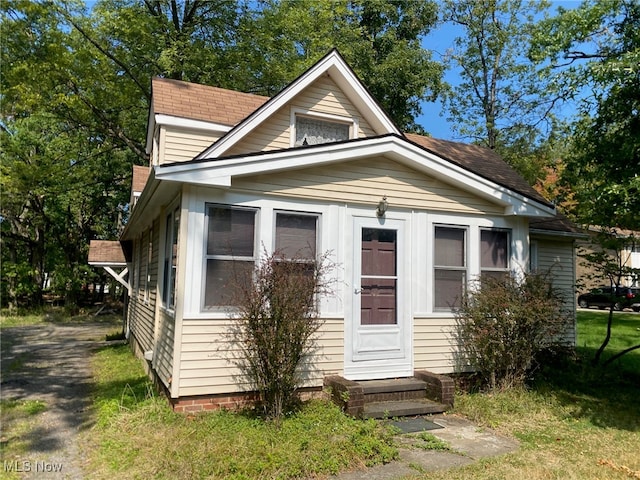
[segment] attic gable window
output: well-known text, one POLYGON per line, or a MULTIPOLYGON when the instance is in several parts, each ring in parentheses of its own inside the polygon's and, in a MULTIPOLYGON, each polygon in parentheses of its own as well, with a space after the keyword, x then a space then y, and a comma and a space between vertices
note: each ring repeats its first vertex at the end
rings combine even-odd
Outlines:
POLYGON ((340 141, 349 139, 352 124, 313 117, 295 115, 295 141, 294 146, 298 146, 315 145, 340 141))

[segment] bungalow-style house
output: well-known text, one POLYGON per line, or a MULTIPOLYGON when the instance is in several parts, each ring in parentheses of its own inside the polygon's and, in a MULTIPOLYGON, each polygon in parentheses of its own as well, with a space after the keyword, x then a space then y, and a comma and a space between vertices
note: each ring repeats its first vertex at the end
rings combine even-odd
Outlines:
MULTIPOLYGON (((129 294, 127 325, 129 339, 178 410, 205 409, 241 401, 247 386, 239 383, 233 359, 234 347, 225 333, 233 321, 230 311, 233 307, 227 284, 235 271, 249 271, 266 251, 303 252, 313 256, 326 252, 338 267, 332 271, 336 294, 317 301, 323 323, 305 383, 310 390, 320 390, 326 377, 339 377, 351 381, 413 377, 415 370, 443 374, 455 371, 456 349, 451 333, 455 322, 452 311, 468 283, 482 274, 522 273, 532 269, 552 270, 557 288, 565 291, 572 311, 575 307, 574 228, 556 214, 555 208, 489 149, 400 132, 336 50, 331 52, 272 98, 161 78, 153 79, 147 145, 151 160, 149 168, 136 167, 134 185, 145 185, 132 194, 132 212, 120 240, 126 256, 129 294)), ((574 323, 567 325, 566 341, 575 345, 574 323)))

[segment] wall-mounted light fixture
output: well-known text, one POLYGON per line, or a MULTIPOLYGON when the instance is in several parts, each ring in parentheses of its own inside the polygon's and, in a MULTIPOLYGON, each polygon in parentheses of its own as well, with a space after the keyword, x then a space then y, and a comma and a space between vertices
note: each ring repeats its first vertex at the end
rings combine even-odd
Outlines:
POLYGON ((377 205, 376 214, 379 218, 383 217, 388 208, 388 204, 386 194, 382 199, 377 205))

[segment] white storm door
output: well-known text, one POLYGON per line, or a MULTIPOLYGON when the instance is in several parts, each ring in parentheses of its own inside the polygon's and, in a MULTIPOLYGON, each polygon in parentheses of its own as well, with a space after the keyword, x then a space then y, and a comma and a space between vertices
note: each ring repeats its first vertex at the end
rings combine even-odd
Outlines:
POLYGON ((353 226, 353 283, 351 316, 347 320, 351 324, 345 330, 350 333, 351 351, 345 357, 345 377, 352 379, 378 379, 412 375, 409 309, 407 273, 405 254, 409 251, 406 244, 405 221, 396 219, 385 219, 354 217, 353 226))

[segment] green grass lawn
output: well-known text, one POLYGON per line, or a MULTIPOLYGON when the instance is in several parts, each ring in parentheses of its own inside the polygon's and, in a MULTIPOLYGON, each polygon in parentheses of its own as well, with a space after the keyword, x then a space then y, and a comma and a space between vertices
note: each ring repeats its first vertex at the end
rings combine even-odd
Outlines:
POLYGON ((342 470, 392 461, 397 455, 397 450, 393 445, 392 430, 373 420, 363 422, 347 417, 334 405, 325 401, 309 401, 299 412, 286 417, 279 427, 249 413, 243 414, 223 411, 189 416, 172 412, 166 400, 155 395, 137 359, 132 357, 127 345, 102 349, 93 359, 95 378, 94 398, 96 425, 87 435, 86 453, 90 460, 87 478, 108 479, 116 478, 217 479, 274 479, 305 478, 336 473, 342 470))
MULTIPOLYGON (((165 398, 157 396, 142 369, 141 362, 132 355, 127 345, 101 349, 91 360, 94 373, 93 408, 94 426, 83 433, 84 454, 88 460, 86 478, 247 479, 321 478, 343 470, 387 462, 396 457, 397 451, 390 430, 374 420, 363 422, 348 418, 330 403, 319 401, 308 402, 301 411, 284 419, 279 428, 252 415, 218 412, 192 416, 172 413, 165 398)), ((540 370, 529 388, 496 393, 458 394, 453 414, 464 415, 478 424, 519 440, 521 448, 514 453, 480 460, 469 466, 431 473, 416 473, 415 479, 619 479, 640 478, 640 349, 632 352, 606 368, 592 366, 591 361, 604 336, 606 325, 606 313, 593 310, 578 313, 578 348, 574 359, 555 359, 540 370)), ((640 341, 640 315, 616 312, 612 339, 603 359, 640 341)), ((17 403, 2 404, 4 435, 14 435, 24 428, 28 429, 32 418, 42 414, 44 405, 17 403)), ((425 449, 447 448, 436 445, 425 437, 425 449)))
MULTIPOLYGON (((604 337, 606 329, 606 312, 581 310, 578 314, 578 347, 576 360, 552 362, 540 372, 536 381, 527 389, 488 394, 466 394, 457 396, 455 412, 473 420, 483 427, 488 427, 520 441, 521 447, 517 452, 499 457, 486 459, 466 467, 416 476, 421 479, 528 479, 619 479, 640 478, 640 350, 633 351, 606 368, 592 366, 591 361, 604 337)), ((640 315, 616 311, 612 331, 612 338, 603 359, 640 341, 640 315)))
MULTIPOLYGON (((578 351, 588 358, 593 358, 597 350, 605 338, 609 311, 593 310, 578 311, 578 334, 577 343, 578 351)), ((626 312, 614 312, 611 339, 600 360, 605 361, 617 353, 640 343, 640 315, 626 312)), ((615 369, 640 373, 640 348, 625 355, 611 365, 615 369)))

